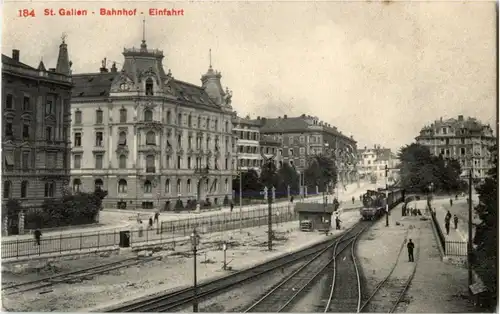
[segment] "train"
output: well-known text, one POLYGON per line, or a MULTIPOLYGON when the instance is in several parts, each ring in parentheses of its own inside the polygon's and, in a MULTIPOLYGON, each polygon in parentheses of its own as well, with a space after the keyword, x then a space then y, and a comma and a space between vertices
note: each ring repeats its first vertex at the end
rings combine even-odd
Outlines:
POLYGON ((363 206, 360 210, 360 215, 362 216, 362 220, 374 220, 379 218, 384 215, 386 208, 388 204, 389 210, 404 200, 405 194, 405 190, 398 188, 387 188, 389 189, 368 190, 362 197, 363 206))

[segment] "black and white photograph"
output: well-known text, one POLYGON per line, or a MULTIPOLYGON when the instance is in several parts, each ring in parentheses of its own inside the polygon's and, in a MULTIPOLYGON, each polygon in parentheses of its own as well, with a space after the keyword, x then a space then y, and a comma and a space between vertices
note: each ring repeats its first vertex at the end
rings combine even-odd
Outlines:
POLYGON ((12 0, 2 2, 1 157, 1 298, 2 312, 177 312, 494 313, 498 311, 498 191, 499 1, 406 1, 386 0, 328 1, 104 1, 12 0))

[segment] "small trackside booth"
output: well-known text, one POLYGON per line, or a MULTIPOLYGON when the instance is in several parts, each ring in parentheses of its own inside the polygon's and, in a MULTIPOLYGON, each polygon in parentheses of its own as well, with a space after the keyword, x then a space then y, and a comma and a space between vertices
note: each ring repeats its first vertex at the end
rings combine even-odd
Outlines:
POLYGON ((324 204, 308 203, 295 203, 295 211, 299 217, 299 227, 301 231, 321 231, 330 230, 332 225, 332 215, 335 210, 333 204, 328 204, 325 206, 324 204))

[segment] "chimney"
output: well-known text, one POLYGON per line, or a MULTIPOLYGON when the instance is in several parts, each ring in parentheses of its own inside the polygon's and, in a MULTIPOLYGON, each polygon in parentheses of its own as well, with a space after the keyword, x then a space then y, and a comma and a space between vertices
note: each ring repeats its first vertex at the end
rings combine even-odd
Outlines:
POLYGON ((284 115, 284 119, 287 119, 287 115, 284 115))
POLYGON ((108 71, 108 69, 106 67, 107 58, 104 58, 102 61, 102 65, 100 69, 100 73, 107 73, 108 71))
POLYGON ((21 61, 20 60, 20 51, 16 49, 13 49, 12 52, 12 59, 17 62, 21 61))
POLYGON ((257 120, 260 120, 260 116, 257 116, 257 120))
POLYGON ((364 150, 367 150, 367 146, 364 146, 364 150))
POLYGON ((440 122, 444 121, 443 120, 442 116, 441 118, 440 116, 440 122))
POLYGON ((117 73, 117 69, 116 64, 117 63, 113 62, 111 70, 112 73, 117 73))
POLYGON ((464 119, 463 115, 459 115, 458 117, 458 121, 463 121, 464 120, 463 117, 464 119))

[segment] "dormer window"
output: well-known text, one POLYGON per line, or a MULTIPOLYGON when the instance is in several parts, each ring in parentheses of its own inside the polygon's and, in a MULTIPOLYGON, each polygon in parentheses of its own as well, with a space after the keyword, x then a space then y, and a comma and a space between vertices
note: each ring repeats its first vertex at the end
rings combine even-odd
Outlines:
POLYGON ((151 110, 148 109, 144 111, 144 120, 147 122, 152 122, 153 118, 153 114, 151 110))
POLYGON ((146 95, 151 96, 153 96, 153 81, 150 77, 149 79, 147 79, 145 84, 146 88, 146 95))

